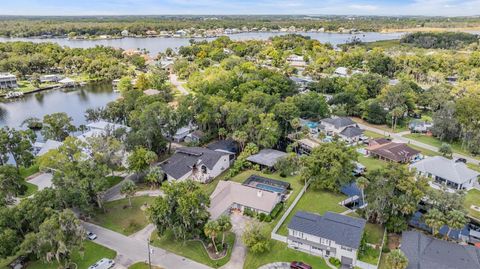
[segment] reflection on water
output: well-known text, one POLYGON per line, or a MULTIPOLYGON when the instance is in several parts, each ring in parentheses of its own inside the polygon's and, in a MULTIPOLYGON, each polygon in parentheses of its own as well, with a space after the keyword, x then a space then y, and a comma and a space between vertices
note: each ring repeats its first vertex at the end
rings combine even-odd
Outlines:
POLYGON ((73 118, 75 125, 85 124, 84 112, 89 108, 95 108, 104 106, 109 102, 115 100, 119 94, 114 92, 110 83, 96 83, 77 88, 65 90, 51 90, 38 93, 25 95, 21 98, 6 101, 0 104, 0 126, 20 127, 23 121, 30 117, 36 117, 42 119, 44 115, 59 112, 65 112, 73 118))

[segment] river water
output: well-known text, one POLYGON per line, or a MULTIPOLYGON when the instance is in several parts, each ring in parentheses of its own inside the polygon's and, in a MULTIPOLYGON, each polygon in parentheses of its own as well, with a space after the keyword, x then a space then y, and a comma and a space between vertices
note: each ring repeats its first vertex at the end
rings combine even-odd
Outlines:
MULTIPOLYGON (((41 119, 45 114, 50 114, 56 112, 65 112, 72 117, 76 125, 85 123, 84 113, 86 109, 101 107, 114 100, 118 97, 118 93, 113 92, 111 84, 107 83, 101 84, 93 84, 67 91, 59 90, 51 90, 33 94, 28 94, 21 98, 7 101, 0 104, 0 126, 8 126, 18 128, 24 120, 30 117, 36 117, 41 119)), ((169 48, 178 49, 180 46, 189 45, 189 38, 166 38, 162 37, 144 38, 128 38, 104 40, 70 40, 63 38, 49 38, 45 39, 35 38, 8 38, 0 37, 0 42, 17 41, 46 42, 53 42, 63 46, 79 48, 87 48, 102 45, 125 49, 146 49, 151 55, 155 55, 169 48)), ((355 36, 366 42, 395 39, 401 37, 402 33, 375 33, 352 34, 326 33, 299 33, 325 43, 327 42, 336 45, 347 42, 350 39, 355 36)), ((234 40, 248 40, 252 39, 265 40, 273 36, 283 35, 287 33, 245 33, 230 35, 230 38, 234 40)))

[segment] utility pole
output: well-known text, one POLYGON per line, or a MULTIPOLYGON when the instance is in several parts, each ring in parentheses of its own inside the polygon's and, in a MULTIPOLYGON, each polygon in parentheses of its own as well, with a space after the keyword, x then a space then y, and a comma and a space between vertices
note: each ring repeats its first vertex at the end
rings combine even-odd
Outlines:
POLYGON ((151 252, 150 245, 150 241, 151 240, 147 239, 147 243, 148 257, 149 269, 152 269, 151 262, 151 252))

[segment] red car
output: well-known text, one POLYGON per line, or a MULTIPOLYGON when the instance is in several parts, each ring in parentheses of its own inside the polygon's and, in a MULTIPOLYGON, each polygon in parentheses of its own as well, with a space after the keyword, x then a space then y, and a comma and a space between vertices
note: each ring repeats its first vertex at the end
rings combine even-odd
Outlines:
POLYGON ((309 265, 302 262, 294 261, 292 263, 291 261, 290 268, 293 269, 312 269, 312 266, 309 265))

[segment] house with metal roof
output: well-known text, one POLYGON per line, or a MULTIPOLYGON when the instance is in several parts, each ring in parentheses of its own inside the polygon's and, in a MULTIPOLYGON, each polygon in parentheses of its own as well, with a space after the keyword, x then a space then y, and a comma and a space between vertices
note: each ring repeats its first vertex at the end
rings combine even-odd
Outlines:
POLYGON ((401 251, 405 254, 409 261, 407 269, 455 269, 480 268, 480 249, 472 246, 459 244, 443 240, 436 239, 416 231, 408 231, 402 233, 402 238, 400 247, 401 251))
POLYGON ((429 157, 410 165, 410 169, 414 169, 418 175, 427 177, 427 178, 431 179, 430 184, 433 188, 440 189, 445 186, 449 191, 466 190, 470 190, 474 185, 480 175, 479 173, 467 167, 465 163, 452 160, 439 156, 435 156, 433 157, 429 157))
POLYGON ((177 149, 174 155, 162 163, 160 165, 167 177, 167 180, 172 181, 178 181, 190 179, 204 183, 208 183, 224 171, 229 168, 230 164, 229 158, 229 154, 224 152, 216 151, 205 148, 197 147, 184 147, 177 149))
POLYGON ((323 216, 316 214, 301 211, 297 211, 288 225, 288 231, 287 242, 289 247, 314 255, 326 258, 334 257, 341 261, 343 266, 347 268, 353 268, 356 264, 358 251, 366 223, 366 220, 343 215, 331 212, 326 212, 323 216))
POLYGON ((287 153, 280 151, 272 149, 262 149, 256 154, 252 155, 247 158, 247 160, 253 163, 258 164, 261 166, 269 168, 273 168, 277 161, 287 155, 287 153))

